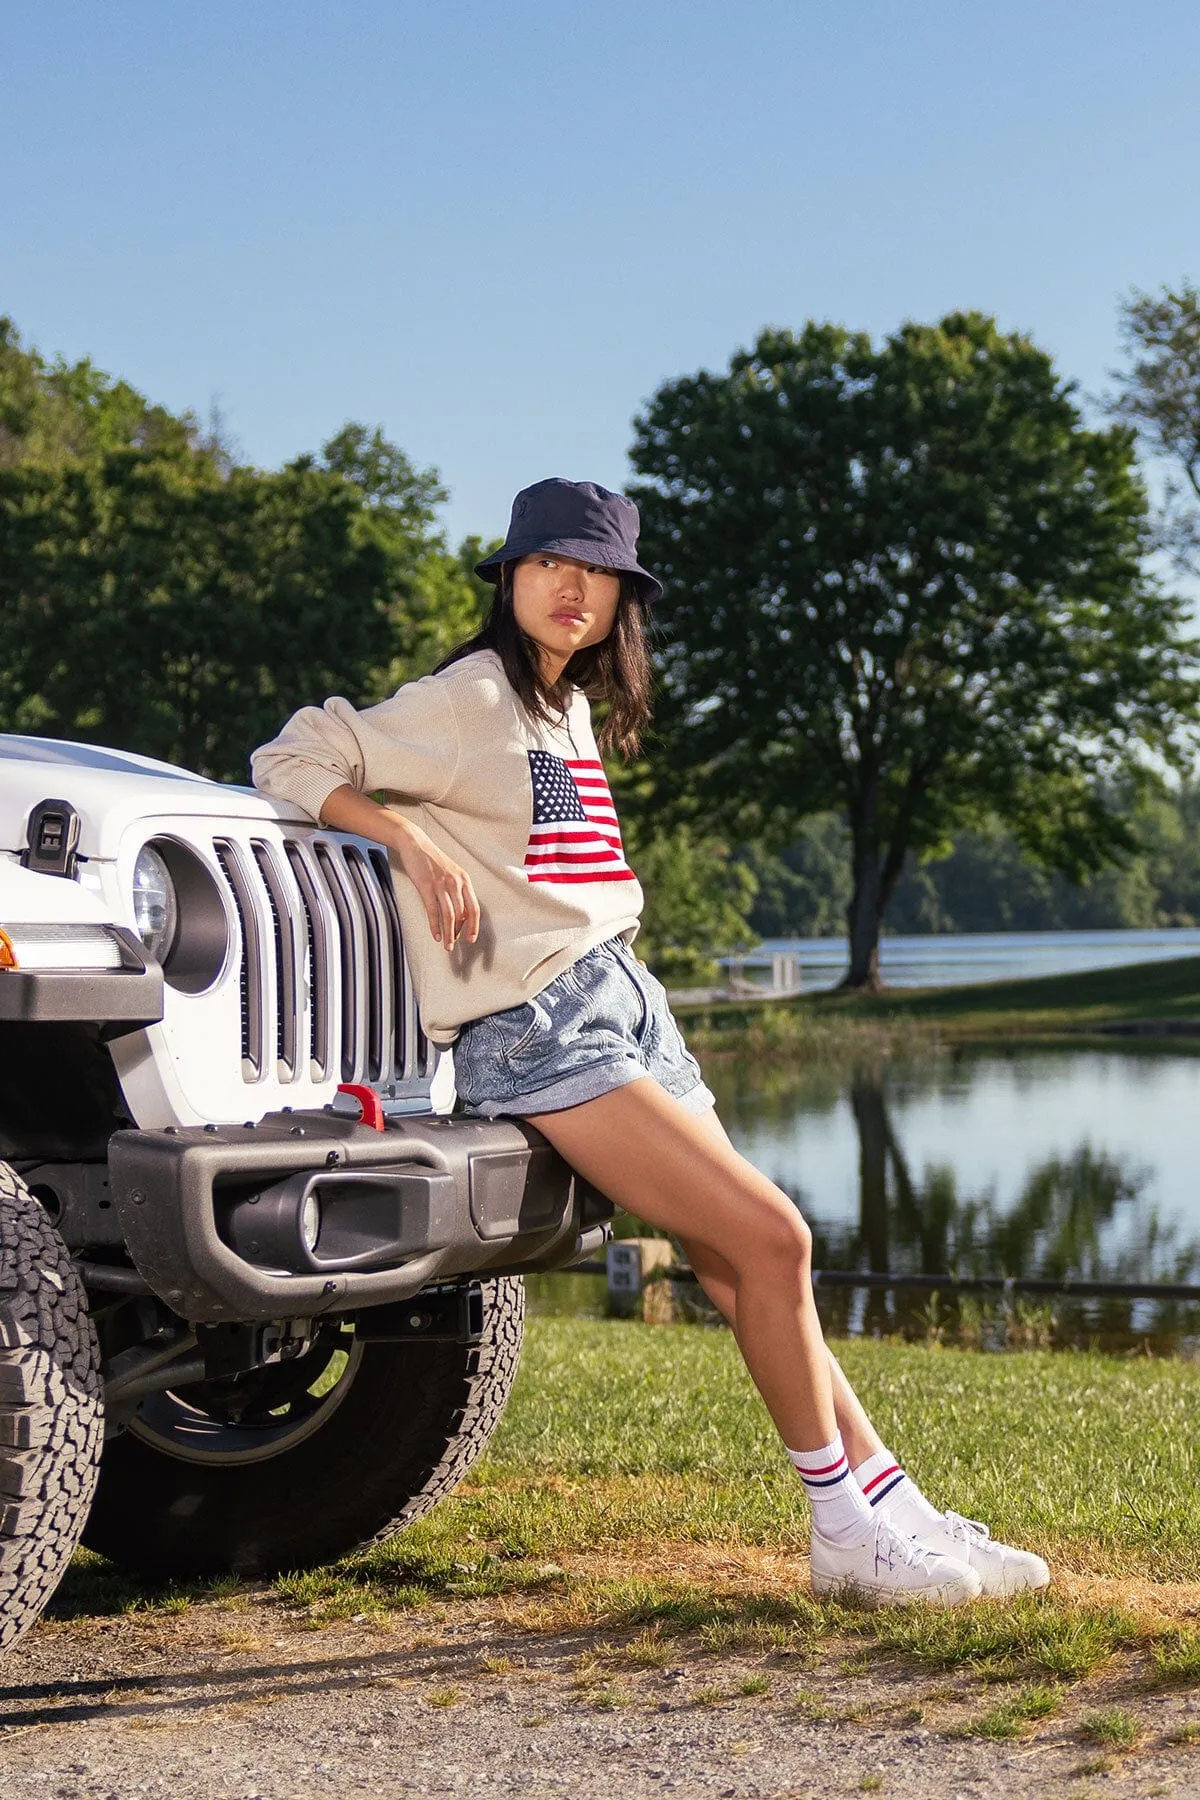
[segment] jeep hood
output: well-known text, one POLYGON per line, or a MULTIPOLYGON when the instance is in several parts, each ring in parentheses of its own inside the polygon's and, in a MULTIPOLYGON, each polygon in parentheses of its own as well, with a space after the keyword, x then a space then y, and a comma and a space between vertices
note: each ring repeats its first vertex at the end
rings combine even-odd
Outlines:
POLYGON ((0 852, 17 852, 25 847, 28 816, 37 802, 50 798, 68 801, 81 816, 79 854, 89 858, 113 859, 125 830, 142 819, 150 823, 152 831, 161 830, 172 817, 299 819, 307 817, 296 807, 270 799, 253 788, 216 782, 175 766, 129 752, 66 741, 0 734, 0 852))

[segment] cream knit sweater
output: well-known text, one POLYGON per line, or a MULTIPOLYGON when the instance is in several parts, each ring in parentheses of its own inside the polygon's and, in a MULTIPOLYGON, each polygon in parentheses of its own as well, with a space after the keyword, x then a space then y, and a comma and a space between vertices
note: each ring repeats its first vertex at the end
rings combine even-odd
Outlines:
POLYGON ((563 725, 551 729, 532 720, 509 683, 497 652, 480 649, 432 675, 407 683, 390 699, 360 711, 340 696, 297 711, 274 741, 253 752, 254 785, 273 797, 292 802, 317 821, 328 794, 344 783, 366 792, 385 790, 389 807, 415 823, 470 876, 481 910, 478 942, 459 941, 452 952, 432 937, 424 904, 393 854, 390 858, 405 947, 423 1029, 440 1047, 454 1043, 464 1022, 526 1001, 588 950, 618 933, 632 943, 639 929, 643 890, 624 858, 619 825, 591 727, 589 701, 577 688, 563 725))

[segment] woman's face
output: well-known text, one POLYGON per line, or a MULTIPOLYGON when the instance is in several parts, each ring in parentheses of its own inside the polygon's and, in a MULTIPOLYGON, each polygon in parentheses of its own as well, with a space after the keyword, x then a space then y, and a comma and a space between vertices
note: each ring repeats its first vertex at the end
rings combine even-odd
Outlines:
POLYGON ((553 552, 538 552, 520 559, 513 568, 512 585, 515 621, 541 646, 543 663, 548 680, 555 682, 568 660, 578 649, 604 641, 613 627, 620 595, 620 575, 599 565, 585 563, 553 552))

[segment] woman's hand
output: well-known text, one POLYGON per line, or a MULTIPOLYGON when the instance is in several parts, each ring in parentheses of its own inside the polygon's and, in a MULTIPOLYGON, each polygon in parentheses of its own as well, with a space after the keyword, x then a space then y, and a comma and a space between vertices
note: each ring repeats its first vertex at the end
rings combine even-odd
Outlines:
POLYGON ((452 952, 461 934, 472 944, 479 938, 480 910, 469 875, 431 840, 425 832, 402 815, 385 808, 347 783, 333 790, 321 805, 321 824, 375 840, 391 849, 418 891, 426 908, 432 936, 452 952))
POLYGON ((448 950, 454 950, 460 932, 470 944, 477 941, 480 923, 480 909, 469 876, 429 838, 420 827, 396 815, 389 815, 399 829, 390 841, 398 860, 420 894, 425 906, 434 940, 443 942, 448 950))

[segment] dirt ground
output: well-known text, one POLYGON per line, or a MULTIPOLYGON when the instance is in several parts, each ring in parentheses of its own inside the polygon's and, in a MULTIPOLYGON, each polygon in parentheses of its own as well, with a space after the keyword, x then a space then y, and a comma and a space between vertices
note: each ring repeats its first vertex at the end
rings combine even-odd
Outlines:
MULTIPOLYGON (((1066 1690, 1059 1712, 1000 1742, 957 1734, 1000 1696, 971 1676, 861 1655, 855 1641, 826 1645, 813 1657, 772 1652, 713 1655, 694 1638, 670 1638, 645 1662, 629 1657, 630 1634, 558 1626, 537 1600, 470 1601, 320 1626, 253 1593, 171 1615, 138 1613, 102 1620, 44 1622, 0 1663, 0 1797, 117 1800, 144 1795, 183 1800, 297 1800, 361 1792, 380 1797, 478 1792, 594 1800, 665 1794, 782 1800, 876 1793, 902 1800, 1041 1796, 1200 1796, 1200 1696, 1190 1690, 1150 1690, 1134 1658, 1112 1665, 1066 1690), (1121 1708, 1142 1730, 1135 1748, 1115 1751, 1088 1739, 1081 1722, 1103 1708, 1121 1708), (1171 1740, 1195 1726, 1196 1744, 1171 1740)), ((682 1548, 655 1572, 715 1576, 798 1582, 800 1559, 783 1568, 682 1548)), ((1171 1610, 1192 1612, 1190 1589, 1171 1610)))

